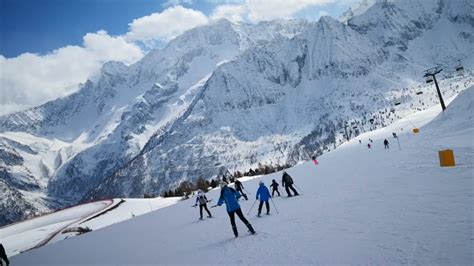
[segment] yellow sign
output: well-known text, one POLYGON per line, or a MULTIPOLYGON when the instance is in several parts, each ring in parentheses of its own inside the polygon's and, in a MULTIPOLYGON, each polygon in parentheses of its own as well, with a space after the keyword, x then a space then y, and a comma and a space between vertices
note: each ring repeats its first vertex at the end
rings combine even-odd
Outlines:
POLYGON ((442 167, 448 167, 455 166, 455 162, 453 150, 448 149, 448 150, 439 151, 439 155, 440 165, 442 167))

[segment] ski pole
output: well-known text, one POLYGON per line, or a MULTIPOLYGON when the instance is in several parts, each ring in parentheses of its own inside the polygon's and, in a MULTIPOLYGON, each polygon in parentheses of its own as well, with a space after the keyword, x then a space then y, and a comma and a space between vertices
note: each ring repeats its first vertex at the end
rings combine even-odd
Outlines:
POLYGON ((247 192, 248 195, 251 195, 251 193, 249 192, 245 189, 244 188, 245 192, 247 192))
POLYGON ((257 201, 257 199, 256 199, 249 210, 247 214, 248 215, 249 215, 254 206, 257 201))
POLYGON ((278 215, 279 213, 274 202, 272 198, 270 198, 271 201, 274 207, 276 212, 277 212, 278 215))

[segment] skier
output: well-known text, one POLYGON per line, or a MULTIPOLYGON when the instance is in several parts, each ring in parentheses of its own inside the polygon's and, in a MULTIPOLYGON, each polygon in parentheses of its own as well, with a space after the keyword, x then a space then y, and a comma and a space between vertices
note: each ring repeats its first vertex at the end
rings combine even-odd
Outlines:
POLYGON ((384 142, 384 147, 385 149, 389 149, 389 143, 387 139, 385 139, 384 142))
POLYGON ((293 181, 290 175, 285 171, 284 170, 282 177, 282 186, 284 186, 286 191, 288 195, 288 197, 292 197, 290 190, 290 189, 294 192, 295 196, 297 196, 299 195, 297 191, 293 188, 293 181))
POLYGON ((208 214, 207 218, 212 218, 212 216, 210 212, 207 207, 207 202, 209 202, 209 201, 202 190, 199 190, 196 198, 196 202, 194 206, 192 207, 196 207, 198 204, 199 202, 200 214, 200 220, 204 219, 203 218, 203 208, 205 209, 208 214))
POLYGON ((219 200, 217 204, 212 207, 220 206, 224 203, 226 204, 226 208, 229 216, 231 224, 235 237, 238 237, 238 231, 235 222, 235 213, 248 228, 251 234, 256 234, 252 226, 244 216, 238 202, 238 198, 241 195, 232 188, 228 186, 226 182, 221 182, 220 187, 221 185, 221 192, 219 200))
POLYGON ((235 190, 239 192, 245 199, 245 200, 249 200, 248 199, 247 195, 243 192, 244 188, 242 183, 237 179, 236 179, 234 184, 235 186, 235 190))
POLYGON ((361 145, 362 142, 359 138, 359 142, 361 145))
POLYGON ((260 217, 262 208, 263 207, 263 203, 265 203, 266 209, 267 210, 266 214, 269 215, 270 213, 270 209, 269 200, 271 196, 270 195, 268 188, 264 185, 263 181, 259 181, 259 187, 256 194, 256 200, 260 199, 260 202, 258 210, 258 215, 256 216, 260 217))
POLYGON ((6 266, 10 265, 9 264, 9 261, 4 248, 2 244, 0 242, 0 266, 2 266, 3 265, 2 260, 6 263, 6 266))
POLYGON ((315 165, 318 165, 319 163, 316 156, 313 156, 312 159, 315 165))
POLYGON ((269 186, 272 187, 272 197, 273 197, 275 192, 277 192, 279 197, 280 195, 281 197, 279 190, 278 192, 278 187, 279 185, 275 180, 275 179, 272 180, 272 184, 269 186))
POLYGON ((370 150, 371 147, 370 142, 369 144, 368 142, 367 146, 370 150))

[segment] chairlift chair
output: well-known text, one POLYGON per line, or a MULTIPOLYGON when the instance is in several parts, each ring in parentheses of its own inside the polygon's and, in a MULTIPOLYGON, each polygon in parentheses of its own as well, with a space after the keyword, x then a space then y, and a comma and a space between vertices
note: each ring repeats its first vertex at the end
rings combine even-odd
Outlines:
POLYGON ((460 59, 459 61, 458 59, 459 63, 456 67, 457 68, 455 68, 458 73, 462 72, 464 69, 464 68, 461 64, 460 59))
POLYGON ((426 78, 426 83, 430 83, 433 82, 433 77, 431 75, 427 75, 426 78))
POLYGON ((424 93, 421 91, 418 92, 416 92, 416 95, 420 95, 424 93))
POLYGON ((395 106, 397 106, 401 104, 401 102, 395 102, 395 106))

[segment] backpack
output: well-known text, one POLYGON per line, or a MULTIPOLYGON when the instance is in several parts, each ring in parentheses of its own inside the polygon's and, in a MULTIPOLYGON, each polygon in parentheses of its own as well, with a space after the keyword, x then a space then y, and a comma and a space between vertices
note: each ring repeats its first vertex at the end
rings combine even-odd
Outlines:
POLYGON ((200 195, 202 196, 198 196, 198 200, 201 205, 206 203, 207 201, 206 197, 204 196, 206 195, 200 195))

